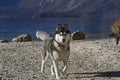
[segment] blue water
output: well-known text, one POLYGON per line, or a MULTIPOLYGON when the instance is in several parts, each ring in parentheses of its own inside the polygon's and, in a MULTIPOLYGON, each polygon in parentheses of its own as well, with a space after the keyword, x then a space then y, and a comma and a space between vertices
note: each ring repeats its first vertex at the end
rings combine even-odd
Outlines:
POLYGON ((84 22, 82 21, 78 18, 42 18, 38 20, 4 20, 0 19, 0 39, 6 39, 10 40, 15 37, 19 35, 24 33, 31 34, 33 38, 33 40, 37 40, 35 36, 35 34, 37 30, 41 30, 46 31, 52 34, 54 34, 56 26, 57 26, 58 23, 62 24, 62 25, 67 23, 69 25, 71 32, 73 32, 77 30, 79 30, 85 33, 86 34, 86 38, 89 39, 95 39, 104 38, 108 38, 108 34, 111 33, 110 24, 107 24, 99 22, 84 22))

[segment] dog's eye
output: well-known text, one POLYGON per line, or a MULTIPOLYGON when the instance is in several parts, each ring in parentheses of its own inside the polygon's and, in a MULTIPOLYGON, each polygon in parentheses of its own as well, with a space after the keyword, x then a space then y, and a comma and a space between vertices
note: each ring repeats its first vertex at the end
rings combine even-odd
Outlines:
POLYGON ((62 34, 59 35, 62 36, 62 34))

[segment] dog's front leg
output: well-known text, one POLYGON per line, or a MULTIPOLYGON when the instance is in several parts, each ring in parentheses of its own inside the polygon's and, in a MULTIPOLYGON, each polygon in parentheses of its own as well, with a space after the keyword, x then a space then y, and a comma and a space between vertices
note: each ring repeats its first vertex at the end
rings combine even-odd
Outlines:
POLYGON ((55 72, 56 79, 60 79, 58 69, 58 61, 57 63, 54 59, 53 62, 53 64, 55 72))
POLYGON ((66 75, 67 69, 67 60, 64 60, 63 63, 64 63, 64 67, 62 71, 62 74, 65 75, 66 75))

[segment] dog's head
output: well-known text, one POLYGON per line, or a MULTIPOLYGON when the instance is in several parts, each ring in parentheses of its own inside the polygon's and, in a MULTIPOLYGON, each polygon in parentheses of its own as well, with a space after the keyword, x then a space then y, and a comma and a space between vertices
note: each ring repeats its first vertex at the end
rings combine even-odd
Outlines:
POLYGON ((55 40, 59 43, 63 45, 68 44, 70 41, 71 37, 71 33, 69 29, 67 24, 65 24, 63 28, 61 25, 62 24, 58 24, 57 28, 56 26, 55 40))

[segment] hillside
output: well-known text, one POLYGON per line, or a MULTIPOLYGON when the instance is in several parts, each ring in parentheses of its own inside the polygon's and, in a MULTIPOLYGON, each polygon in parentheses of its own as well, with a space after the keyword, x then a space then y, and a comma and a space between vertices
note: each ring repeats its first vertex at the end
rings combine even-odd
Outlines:
POLYGON ((48 17, 80 17, 82 19, 94 19, 105 20, 103 19, 107 20, 111 19, 114 20, 119 18, 120 17, 119 12, 120 14, 120 0, 114 0, 116 1, 112 0, 22 0, 21 2, 21 0, 15 5, 11 7, 13 7, 12 10, 10 6, 5 6, 5 9, 4 7, 0 8, 0 12, 3 11, 9 15, 14 15, 18 17, 18 18, 21 17, 33 18, 48 17))

